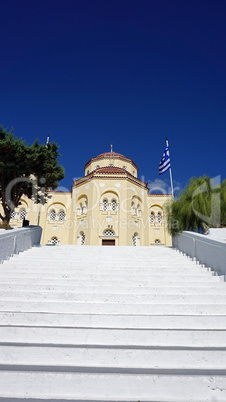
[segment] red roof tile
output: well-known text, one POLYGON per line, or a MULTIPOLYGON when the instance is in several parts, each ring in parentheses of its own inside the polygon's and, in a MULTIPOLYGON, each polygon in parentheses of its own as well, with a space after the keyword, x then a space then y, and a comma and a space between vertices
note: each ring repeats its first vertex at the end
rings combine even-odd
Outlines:
POLYGON ((125 156, 119 153, 113 151, 111 152, 106 152, 99 155, 97 157, 105 156, 109 157, 113 156, 112 157, 122 156, 120 157, 126 158, 125 156))
POLYGON ((113 174, 122 174, 129 173, 126 170, 126 169, 121 168, 113 166, 109 166, 105 167, 101 167, 96 169, 95 171, 96 173, 113 174))

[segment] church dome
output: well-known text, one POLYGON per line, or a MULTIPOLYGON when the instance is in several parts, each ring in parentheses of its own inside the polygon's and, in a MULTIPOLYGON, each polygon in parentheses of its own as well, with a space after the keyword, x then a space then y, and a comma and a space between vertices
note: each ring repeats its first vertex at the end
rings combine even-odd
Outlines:
POLYGON ((86 163, 85 167, 86 175, 89 172, 96 170, 97 168, 110 166, 114 166, 123 169, 124 172, 126 170, 134 176, 137 176, 138 167, 137 166, 133 161, 132 159, 128 158, 125 156, 112 150, 113 151, 102 153, 92 158, 86 163))

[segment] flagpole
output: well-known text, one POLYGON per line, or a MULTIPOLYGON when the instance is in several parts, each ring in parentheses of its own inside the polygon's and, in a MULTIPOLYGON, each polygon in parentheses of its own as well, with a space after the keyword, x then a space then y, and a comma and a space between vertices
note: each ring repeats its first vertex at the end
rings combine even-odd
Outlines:
POLYGON ((49 139, 50 137, 48 133, 46 144, 45 147, 47 148, 49 143, 49 139))
MULTIPOLYGON (((171 166, 171 162, 170 164, 170 169, 169 167, 170 176, 171 186, 172 196, 174 199, 174 191, 173 186, 172 175, 171 166)), ((169 145, 168 140, 166 137, 166 143, 167 149, 169 145)))

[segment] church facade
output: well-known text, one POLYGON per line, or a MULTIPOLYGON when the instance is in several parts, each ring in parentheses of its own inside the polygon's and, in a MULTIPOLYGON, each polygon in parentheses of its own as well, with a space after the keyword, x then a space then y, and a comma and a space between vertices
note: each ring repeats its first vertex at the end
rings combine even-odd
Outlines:
POLYGON ((13 212, 10 222, 11 226, 22 226, 23 219, 28 219, 31 225, 40 224, 43 230, 41 244, 95 245, 136 246, 171 245, 171 237, 167 230, 165 211, 164 207, 172 195, 158 194, 150 194, 146 183, 137 177, 138 167, 132 160, 118 153, 111 151, 99 155, 91 159, 86 163, 83 177, 74 181, 70 191, 50 191, 48 195, 48 202, 43 205, 36 205, 33 201, 23 198, 20 206, 13 212))

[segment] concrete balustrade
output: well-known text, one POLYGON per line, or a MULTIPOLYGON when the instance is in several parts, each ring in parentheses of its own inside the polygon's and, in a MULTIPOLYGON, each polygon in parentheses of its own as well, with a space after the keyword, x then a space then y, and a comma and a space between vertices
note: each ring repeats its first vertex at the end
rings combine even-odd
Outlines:
POLYGON ((188 256, 197 260, 201 264, 203 264, 212 269, 220 275, 226 275, 226 242, 224 241, 213 239, 201 234, 191 232, 185 231, 174 236, 173 237, 173 248, 177 249, 188 256))
POLYGON ((39 245, 40 243, 42 228, 38 226, 28 226, 30 227, 17 228, 10 230, 0 230, 0 263, 8 259, 14 255, 24 251, 30 248, 35 245, 39 245))

